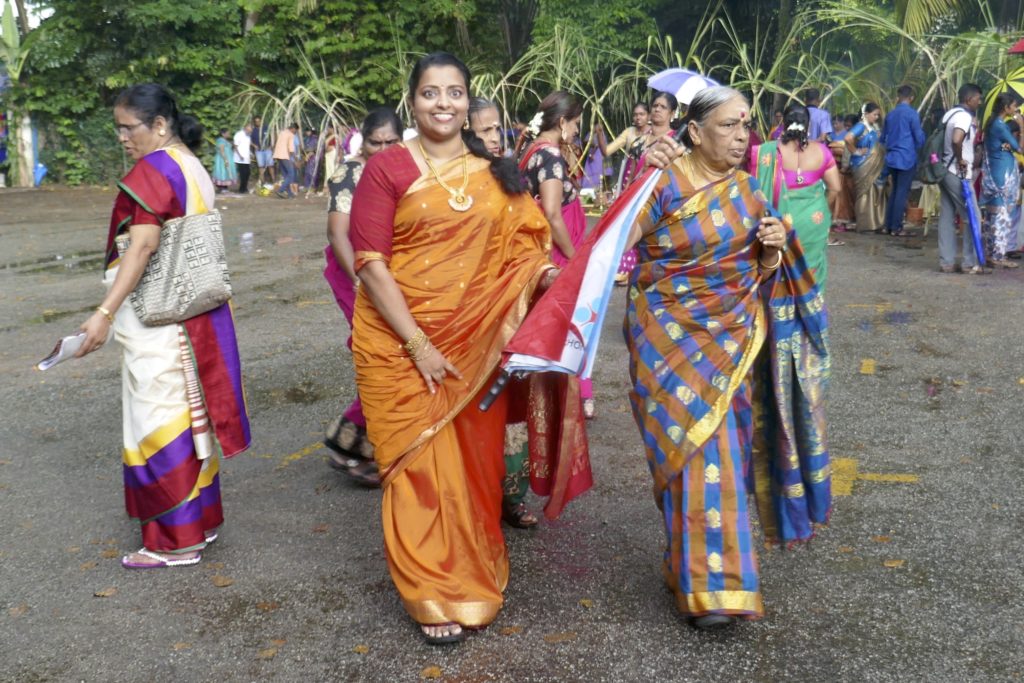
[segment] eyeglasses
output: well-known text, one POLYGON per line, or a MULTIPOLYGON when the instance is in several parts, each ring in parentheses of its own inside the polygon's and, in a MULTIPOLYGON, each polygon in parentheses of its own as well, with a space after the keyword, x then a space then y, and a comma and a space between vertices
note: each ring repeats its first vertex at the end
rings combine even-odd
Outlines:
POLYGON ((114 125, 114 129, 119 138, 123 137, 127 138, 132 136, 135 129, 146 124, 142 122, 130 125, 114 125))
POLYGON ((365 141, 365 145, 373 147, 386 147, 400 142, 400 138, 390 138, 383 140, 376 140, 368 137, 365 141))

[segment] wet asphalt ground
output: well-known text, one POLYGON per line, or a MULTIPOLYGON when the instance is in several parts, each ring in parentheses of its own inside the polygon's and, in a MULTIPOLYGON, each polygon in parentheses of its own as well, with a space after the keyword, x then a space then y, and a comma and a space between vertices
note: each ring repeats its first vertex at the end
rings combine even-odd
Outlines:
POLYGON ((429 648, 402 609, 387 574, 380 533, 379 492, 358 489, 329 469, 319 441, 324 427, 354 395, 346 326, 321 275, 325 200, 223 198, 229 261, 234 275, 237 321, 254 442, 250 451, 225 463, 222 478, 226 526, 197 567, 142 572, 123 570, 117 558, 140 545, 137 527, 125 517, 120 479, 120 365, 115 346, 41 374, 31 367, 61 335, 71 333, 101 298, 100 259, 113 191, 62 190, 0 192, 0 408, 0 681, 816 681, 1014 681, 1024 676, 1022 473, 1024 382, 1024 274, 1004 270, 985 277, 938 273, 934 231, 922 241, 847 234, 845 246, 829 248, 834 373, 829 411, 837 494, 831 524, 807 548, 760 552, 766 619, 717 634, 696 633, 679 618, 659 575, 663 534, 627 398, 626 353, 620 330, 625 292, 619 290, 608 319, 595 377, 598 417, 589 428, 596 485, 557 521, 533 531, 508 531, 512 570, 505 608, 492 626, 454 649, 429 648))

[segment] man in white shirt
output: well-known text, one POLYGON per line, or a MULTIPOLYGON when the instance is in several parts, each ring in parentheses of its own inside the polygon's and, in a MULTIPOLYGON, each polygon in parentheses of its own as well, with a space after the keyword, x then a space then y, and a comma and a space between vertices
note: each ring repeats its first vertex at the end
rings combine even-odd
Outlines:
MULTIPOLYGON (((974 160, 974 143, 977 131, 974 119, 982 100, 982 92, 979 86, 971 83, 961 86, 958 92, 959 105, 949 110, 942 118, 942 124, 945 128, 943 161, 946 166, 946 175, 939 184, 941 201, 938 225, 939 238, 940 270, 945 273, 955 272, 957 251, 954 216, 959 214, 963 230, 961 268, 963 272, 975 274, 983 272, 975 252, 962 179, 972 180, 974 160)), ((972 183, 968 183, 968 189, 973 199, 974 218, 980 227, 980 217, 972 183)))
POLYGON ((251 134, 253 129, 252 125, 247 123, 244 127, 235 133, 233 139, 233 159, 235 163, 239 180, 239 185, 238 189, 239 193, 244 195, 248 193, 248 183, 250 175, 251 153, 251 134))

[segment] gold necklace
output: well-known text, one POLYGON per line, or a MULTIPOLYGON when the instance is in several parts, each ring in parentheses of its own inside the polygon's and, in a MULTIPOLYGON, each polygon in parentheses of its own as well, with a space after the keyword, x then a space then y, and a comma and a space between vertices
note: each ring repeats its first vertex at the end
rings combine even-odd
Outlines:
POLYGON ((462 212, 469 210, 473 203, 473 198, 465 193, 469 183, 468 163, 465 146, 463 145, 462 167, 463 173, 462 186, 457 189, 450 186, 443 180, 431 161, 419 138, 416 139, 422 155, 430 171, 440 186, 450 194, 448 201, 449 206, 455 211, 462 212))

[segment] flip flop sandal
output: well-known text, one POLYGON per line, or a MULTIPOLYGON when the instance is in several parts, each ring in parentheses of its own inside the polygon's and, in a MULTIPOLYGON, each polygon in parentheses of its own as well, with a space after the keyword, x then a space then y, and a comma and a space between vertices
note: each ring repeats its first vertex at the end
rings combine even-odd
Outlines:
POLYGON ((827 246, 843 246, 847 243, 844 241, 832 238, 829 238, 827 242, 827 246))
POLYGON ((205 543, 209 545, 213 543, 217 540, 219 536, 218 532, 214 531, 205 535, 205 543))
POLYGON ((161 555, 151 551, 143 547, 134 553, 158 561, 155 563, 144 563, 130 560, 128 555, 122 557, 121 561, 122 567, 137 569, 166 568, 180 566, 188 566, 198 564, 201 559, 200 553, 194 557, 177 560, 171 560, 161 555))
POLYGON ((466 636, 466 630, 455 622, 447 622, 436 624, 425 624, 421 625, 421 632, 428 645, 441 645, 457 643, 464 641, 466 636), (459 626, 461 630, 457 633, 451 633, 445 636, 431 636, 422 630, 423 627, 446 627, 459 626))

